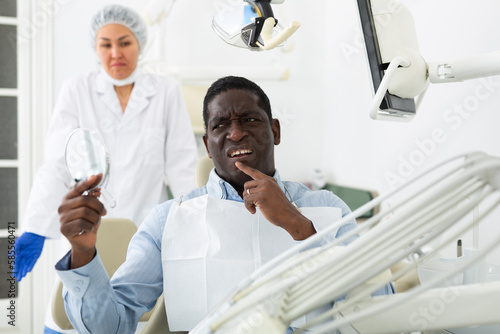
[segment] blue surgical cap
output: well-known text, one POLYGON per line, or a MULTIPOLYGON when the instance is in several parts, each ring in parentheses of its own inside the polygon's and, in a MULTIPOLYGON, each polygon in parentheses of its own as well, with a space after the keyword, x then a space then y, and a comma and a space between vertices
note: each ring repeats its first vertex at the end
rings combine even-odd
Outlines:
POLYGON ((140 54, 144 50, 147 40, 147 28, 145 23, 138 13, 131 9, 120 5, 107 5, 96 14, 92 19, 90 32, 91 36, 91 45, 95 51, 97 31, 107 24, 120 24, 130 29, 134 34, 138 41, 140 54))

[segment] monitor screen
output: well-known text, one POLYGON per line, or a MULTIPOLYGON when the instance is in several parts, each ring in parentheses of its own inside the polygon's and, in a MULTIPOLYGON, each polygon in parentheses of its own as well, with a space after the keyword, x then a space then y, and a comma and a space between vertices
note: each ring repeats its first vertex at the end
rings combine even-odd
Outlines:
MULTIPOLYGON (((372 12, 371 1, 369 0, 357 0, 359 15, 367 53, 368 60, 374 91, 376 92, 382 80, 385 71, 389 64, 383 62, 377 38, 375 23, 372 12)), ((386 92, 386 93, 379 107, 380 112, 388 116, 401 117, 413 117, 416 112, 415 102, 414 99, 404 98, 399 97, 386 92)))

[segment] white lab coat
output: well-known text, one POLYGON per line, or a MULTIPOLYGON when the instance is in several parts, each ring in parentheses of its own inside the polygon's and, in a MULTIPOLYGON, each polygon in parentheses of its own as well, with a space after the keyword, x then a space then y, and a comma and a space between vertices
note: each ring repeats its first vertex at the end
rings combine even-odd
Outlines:
POLYGON ((104 80, 103 76, 98 70, 69 80, 63 85, 48 132, 45 149, 45 163, 37 173, 27 206, 23 230, 51 238, 60 237, 60 227, 57 209, 73 182, 66 170, 64 158, 65 143, 70 133, 75 129, 80 127, 96 130, 101 134, 108 148, 110 159, 110 169, 109 180, 106 187, 116 201, 116 207, 107 209, 107 217, 127 217, 139 225, 153 206, 167 199, 165 179, 176 197, 187 192, 194 188, 194 171, 197 158, 197 149, 189 117, 177 82, 172 78, 142 73, 137 78, 124 113, 112 84, 104 80))

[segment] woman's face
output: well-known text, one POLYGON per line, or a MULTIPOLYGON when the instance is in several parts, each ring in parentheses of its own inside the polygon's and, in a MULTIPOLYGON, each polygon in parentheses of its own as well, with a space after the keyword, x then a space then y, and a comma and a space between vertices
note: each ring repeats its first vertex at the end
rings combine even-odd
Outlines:
POLYGON ((136 68, 138 60, 139 50, 139 45, 137 39, 130 29, 120 24, 107 24, 98 31, 96 38, 96 51, 98 56, 105 71, 112 77, 119 80, 124 79, 130 76, 136 68))

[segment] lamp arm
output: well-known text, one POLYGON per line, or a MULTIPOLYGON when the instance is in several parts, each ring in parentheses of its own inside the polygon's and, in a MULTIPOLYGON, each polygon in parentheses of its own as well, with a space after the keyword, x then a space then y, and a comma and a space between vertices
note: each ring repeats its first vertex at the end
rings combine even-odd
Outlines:
POLYGON ((493 52, 487 53, 466 58, 453 61, 428 62, 428 71, 430 82, 434 83, 457 82, 477 78, 496 75, 500 75, 500 51, 495 51, 493 52))

